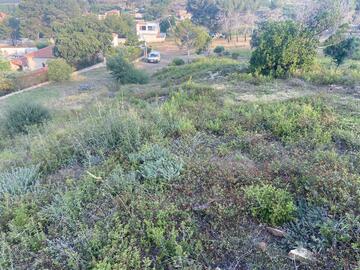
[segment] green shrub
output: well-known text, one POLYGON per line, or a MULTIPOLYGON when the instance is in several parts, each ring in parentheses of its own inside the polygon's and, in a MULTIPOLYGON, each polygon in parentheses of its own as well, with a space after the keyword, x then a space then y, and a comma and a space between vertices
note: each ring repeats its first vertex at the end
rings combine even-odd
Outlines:
POLYGON ((256 75, 249 73, 235 73, 231 75, 230 74, 231 79, 238 81, 243 81, 250 84, 256 85, 260 85, 268 83, 273 81, 274 80, 272 77, 266 76, 260 74, 256 75))
POLYGON ((238 52, 232 52, 231 54, 231 58, 236 60, 240 57, 240 53, 238 52))
POLYGON ((185 61, 183 59, 179 58, 174 58, 172 62, 172 65, 175 66, 180 66, 185 64, 185 61))
POLYGON ((299 76, 306 80, 318 85, 328 85, 335 84, 340 85, 353 86, 358 84, 360 80, 360 71, 356 64, 352 62, 348 67, 346 63, 338 68, 330 62, 330 58, 321 58, 317 59, 311 69, 300 73, 299 76))
POLYGON ((49 80, 59 82, 66 81, 70 79, 72 71, 72 67, 63 59, 57 59, 50 61, 48 64, 48 76, 49 80))
POLYGON ((5 129, 8 134, 9 135, 13 136, 20 133, 27 133, 28 127, 36 125, 41 125, 50 119, 50 114, 48 109, 39 104, 28 102, 23 102, 17 104, 12 107, 6 112, 5 117, 4 123, 5 129))
POLYGON ((117 54, 119 55, 110 58, 107 62, 107 67, 110 72, 115 79, 121 84, 144 84, 148 83, 149 79, 148 75, 143 71, 139 70, 136 69, 133 64, 128 61, 120 54, 117 54))
POLYGON ((41 42, 37 42, 36 45, 37 49, 42 49, 49 46, 50 44, 50 42, 48 41, 39 41, 41 42))
POLYGON ((15 90, 15 86, 12 80, 8 78, 7 77, 0 74, 0 96, 5 95, 15 90))
POLYGON ((273 225, 280 225, 291 220, 296 209, 291 196, 286 190, 278 189, 270 185, 265 185, 261 186, 257 185, 245 187, 245 198, 250 212, 253 217, 257 218, 263 222, 273 225))
POLYGON ((59 130, 56 123, 54 123, 46 129, 31 142, 30 149, 34 162, 41 165, 42 172, 49 173, 66 165, 76 162, 93 165, 95 163, 101 162, 107 155, 116 151, 124 158, 131 153, 137 152, 143 143, 144 135, 141 123, 131 112, 124 113, 116 109, 110 110, 107 108, 95 113, 91 113, 88 118, 84 119, 80 122, 76 119, 68 123, 67 128, 59 130))
POLYGON ((138 171, 141 177, 146 180, 156 179, 160 179, 171 180, 180 175, 183 166, 182 161, 168 150, 157 145, 154 145, 145 149, 141 152, 137 154, 131 156, 131 160, 138 164, 138 171))
POLYGON ((360 234, 357 233, 360 223, 360 218, 351 214, 339 217, 335 217, 329 214, 326 208, 313 206, 303 201, 298 203, 297 212, 294 220, 284 226, 286 230, 285 243, 287 249, 297 248, 299 246, 306 248, 314 252, 322 252, 321 260, 328 264, 337 265, 336 269, 341 268, 345 261, 355 263, 356 253, 360 252, 360 234))
POLYGON ((9 171, 0 173, 0 200, 5 194, 9 194, 13 196, 21 195, 29 191, 33 191, 38 181, 38 167, 30 167, 28 168, 19 168, 13 169, 9 171))
POLYGON ((356 54, 360 49, 360 38, 351 37, 344 40, 339 43, 329 46, 327 46, 324 50, 325 55, 332 57, 335 62, 337 66, 339 66, 344 63, 344 61, 348 58, 352 58, 352 56, 356 54))
POLYGON ((226 49, 223 53, 224 56, 231 56, 231 52, 227 50, 226 49))
POLYGON ((295 72, 299 69, 307 69, 311 66, 316 55, 316 46, 317 42, 312 33, 303 29, 300 25, 295 22, 289 21, 283 22, 266 22, 261 24, 258 30, 255 31, 252 38, 252 47, 255 49, 252 54, 250 62, 251 69, 253 73, 273 76, 276 77, 281 77, 295 72))
POLYGON ((224 46, 216 46, 215 50, 214 48, 214 53, 219 54, 223 53, 225 50, 224 46))

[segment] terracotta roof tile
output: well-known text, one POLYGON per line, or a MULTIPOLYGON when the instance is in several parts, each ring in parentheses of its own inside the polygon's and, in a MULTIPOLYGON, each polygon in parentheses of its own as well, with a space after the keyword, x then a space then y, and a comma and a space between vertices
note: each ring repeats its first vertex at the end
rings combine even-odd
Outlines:
POLYGON ((49 46, 44 48, 43 48, 33 52, 29 53, 25 55, 26 57, 39 58, 55 58, 53 51, 54 50, 54 46, 49 46))

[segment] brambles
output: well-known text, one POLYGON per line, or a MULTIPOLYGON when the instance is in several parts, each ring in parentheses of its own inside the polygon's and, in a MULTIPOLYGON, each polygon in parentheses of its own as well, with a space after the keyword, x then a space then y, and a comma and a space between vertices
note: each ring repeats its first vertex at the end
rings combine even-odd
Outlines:
POLYGON ((26 102, 17 104, 13 107, 8 110, 5 116, 4 124, 7 134, 13 136, 20 133, 27 133, 28 128, 35 125, 41 125, 50 119, 50 114, 47 108, 46 108, 41 105, 30 102, 26 102))
POLYGON ((288 192, 284 190, 278 189, 270 185, 262 185, 264 186, 255 185, 244 188, 245 194, 245 198, 247 202, 249 211, 250 211, 252 216, 257 218, 266 223, 273 225, 281 225, 286 222, 290 221, 293 217, 296 208, 291 196, 288 192))

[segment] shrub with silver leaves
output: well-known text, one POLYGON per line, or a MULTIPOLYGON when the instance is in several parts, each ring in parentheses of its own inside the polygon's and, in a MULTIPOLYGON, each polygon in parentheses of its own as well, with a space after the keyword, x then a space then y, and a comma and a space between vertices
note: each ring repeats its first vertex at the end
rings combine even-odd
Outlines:
POLYGON ((138 172, 145 180, 152 179, 160 179, 171 180, 180 175, 183 167, 183 161, 175 155, 170 152, 169 150, 158 145, 153 145, 137 154, 131 155, 130 159, 134 162, 138 164, 138 172))
POLYGON ((25 168, 14 168, 9 171, 0 173, 0 199, 5 194, 9 194, 15 196, 21 195, 26 193, 30 191, 33 191, 37 184, 38 180, 38 167, 36 166, 25 168))

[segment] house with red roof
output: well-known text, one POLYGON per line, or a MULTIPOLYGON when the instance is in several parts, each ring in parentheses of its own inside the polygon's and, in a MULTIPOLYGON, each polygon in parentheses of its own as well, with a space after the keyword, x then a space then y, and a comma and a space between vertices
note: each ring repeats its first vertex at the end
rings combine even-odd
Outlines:
POLYGON ((49 46, 26 54, 18 58, 16 58, 10 61, 11 63, 12 69, 17 70, 31 70, 29 71, 37 70, 43 68, 47 66, 47 62, 55 58, 54 51, 54 46, 49 46))

